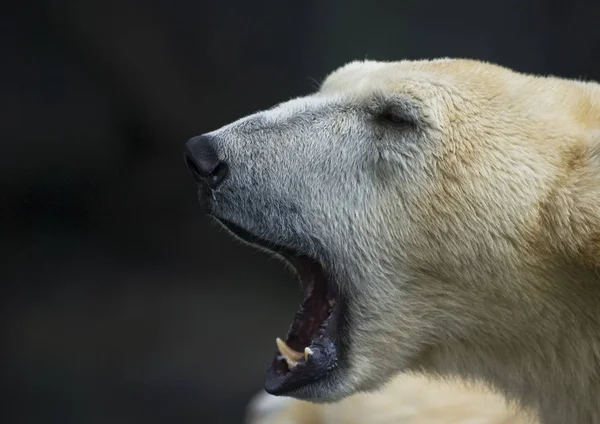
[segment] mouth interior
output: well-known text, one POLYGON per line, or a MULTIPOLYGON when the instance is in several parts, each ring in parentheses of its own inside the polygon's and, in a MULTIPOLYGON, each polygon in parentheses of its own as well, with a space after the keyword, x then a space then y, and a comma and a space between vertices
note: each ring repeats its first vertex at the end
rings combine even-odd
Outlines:
POLYGON ((270 394, 282 394, 323 377, 337 365, 336 341, 337 337, 337 323, 340 309, 338 291, 319 261, 286 247, 267 242, 232 223, 220 220, 223 225, 236 236, 249 243, 261 246, 282 256, 295 268, 299 277, 303 294, 303 300, 300 307, 294 315, 292 323, 284 340, 278 338, 276 342, 278 350, 272 363, 267 372, 267 379, 265 387, 270 394))
MULTIPOLYGON (((299 366, 306 362, 313 353, 312 347, 314 343, 328 334, 328 323, 337 304, 337 296, 333 287, 325 276, 322 266, 312 259, 305 256, 292 256, 288 253, 283 255, 294 267, 299 275, 304 297, 303 301, 299 309, 295 314, 284 343, 294 351, 303 355, 296 361, 299 366)), ((278 362, 278 370, 282 372, 288 371, 295 366, 289 362, 289 356, 280 351, 280 356, 288 356, 278 362)))

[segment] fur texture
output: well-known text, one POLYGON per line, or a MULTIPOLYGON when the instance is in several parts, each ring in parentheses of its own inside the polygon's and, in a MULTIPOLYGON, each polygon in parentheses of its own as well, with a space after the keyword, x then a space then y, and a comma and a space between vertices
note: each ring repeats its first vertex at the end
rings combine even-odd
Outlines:
POLYGON ((319 259, 335 278, 347 305, 347 324, 342 331, 346 349, 331 376, 292 395, 317 402, 336 401, 359 391, 372 391, 406 370, 486 382, 512 400, 537 409, 543 423, 600 423, 600 86, 595 83, 526 75, 495 65, 475 61, 442 59, 433 61, 353 62, 331 73, 317 93, 289 101, 239 120, 211 133, 220 156, 229 164, 230 176, 212 195, 212 212, 270 241, 291 246, 319 259))
POLYGON ((271 396, 263 392, 256 395, 249 404, 245 420, 246 424, 535 424, 536 422, 531 416, 507 405, 500 396, 488 392, 479 387, 470 387, 454 382, 446 382, 432 381, 412 375, 403 375, 393 380, 380 391, 367 394, 357 394, 337 403, 323 405, 289 398, 271 396))

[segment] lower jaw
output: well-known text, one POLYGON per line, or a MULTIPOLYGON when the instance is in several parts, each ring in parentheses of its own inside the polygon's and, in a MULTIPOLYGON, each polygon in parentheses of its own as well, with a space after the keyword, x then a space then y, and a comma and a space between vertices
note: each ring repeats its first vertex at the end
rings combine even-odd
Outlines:
MULTIPOLYGON (((312 339, 308 346, 310 354, 299 360, 296 366, 290 367, 282 357, 281 352, 276 352, 275 356, 267 370, 264 388, 270 395, 285 396, 314 401, 327 401, 332 400, 331 395, 339 389, 340 380, 345 351, 341 333, 345 325, 344 316, 345 303, 340 297, 336 295, 336 303, 322 327, 312 339)), ((292 331, 294 326, 293 324, 287 339, 293 336, 292 331)))
POLYGON ((280 351, 276 352, 273 360, 267 370, 265 382, 265 390, 269 393, 275 395, 298 396, 306 391, 305 397, 316 390, 315 386, 321 386, 338 370, 340 357, 340 342, 338 338, 338 330, 340 314, 340 304, 336 306, 327 320, 325 329, 314 338, 306 349, 304 357, 298 360, 295 366, 290 366, 280 351))
POLYGON ((313 342, 311 349, 313 352, 307 363, 300 365, 293 369, 283 373, 278 370, 279 364, 281 360, 279 354, 276 355, 271 365, 267 371, 265 382, 265 390, 269 393, 275 395, 285 395, 290 396, 297 395, 307 390, 314 391, 314 386, 331 377, 338 365, 337 349, 334 342, 326 338, 313 342))

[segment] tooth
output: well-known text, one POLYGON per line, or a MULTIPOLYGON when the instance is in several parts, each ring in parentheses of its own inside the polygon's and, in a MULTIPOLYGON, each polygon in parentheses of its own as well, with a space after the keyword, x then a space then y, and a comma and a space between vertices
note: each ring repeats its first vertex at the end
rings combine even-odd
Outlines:
POLYGON ((335 307, 336 303, 336 300, 334 299, 329 299, 328 301, 330 308, 331 308, 335 307))
POLYGON ((309 347, 305 347, 304 354, 305 361, 308 361, 308 357, 313 354, 313 352, 309 347))
POLYGON ((290 369, 294 368, 297 364, 298 360, 303 357, 303 354, 294 350, 287 345, 284 341, 277 337, 276 342, 279 351, 283 357, 286 361, 290 369))
POLYGON ((294 350, 287 345, 284 341, 277 337, 276 342, 277 346, 281 354, 286 356, 292 359, 297 361, 299 359, 303 356, 303 354, 294 350))

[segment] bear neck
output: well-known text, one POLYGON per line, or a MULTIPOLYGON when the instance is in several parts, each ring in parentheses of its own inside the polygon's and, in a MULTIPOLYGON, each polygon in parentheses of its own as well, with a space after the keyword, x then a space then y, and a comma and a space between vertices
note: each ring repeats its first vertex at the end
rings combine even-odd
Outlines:
MULTIPOLYGON (((483 382, 502 394, 510 401, 534 412, 543 424, 586 423, 600 423, 600 274, 598 268, 591 268, 588 273, 581 273, 579 267, 577 272, 550 272, 545 277, 546 285, 538 286, 535 291, 511 300, 513 304, 510 312, 490 302, 482 302, 491 307, 474 317, 475 325, 462 323, 464 329, 448 338, 443 344, 429 349, 420 359, 416 368, 427 373, 445 377, 452 376, 466 380, 483 382)), ((530 287, 531 280, 518 283, 522 287, 530 287)))

